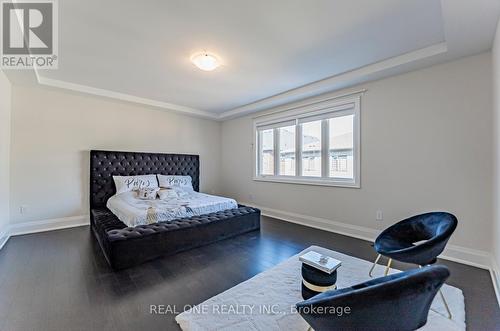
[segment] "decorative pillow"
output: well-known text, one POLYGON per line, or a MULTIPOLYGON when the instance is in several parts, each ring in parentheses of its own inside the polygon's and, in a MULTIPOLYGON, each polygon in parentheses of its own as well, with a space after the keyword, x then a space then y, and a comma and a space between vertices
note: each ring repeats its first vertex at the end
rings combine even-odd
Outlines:
POLYGON ((176 198, 180 197, 179 196, 176 190, 169 188, 165 189, 163 188, 159 190, 158 194, 160 199, 162 200, 166 200, 176 198))
POLYGON ((138 196, 140 199, 147 200, 155 200, 160 189, 158 188, 143 188, 138 191, 138 196))
POLYGON ((143 189, 144 188, 158 188, 158 183, 155 175, 141 175, 139 176, 113 176, 113 181, 114 179, 117 194, 130 191, 143 189))
POLYGON ((191 188, 192 189, 177 188, 172 189, 175 190, 179 198, 185 197, 189 195, 191 193, 189 192, 195 191, 191 188))
POLYGON ((191 176, 166 175, 157 175, 160 186, 160 187, 165 188, 181 188, 183 189, 192 191, 193 189, 191 176))

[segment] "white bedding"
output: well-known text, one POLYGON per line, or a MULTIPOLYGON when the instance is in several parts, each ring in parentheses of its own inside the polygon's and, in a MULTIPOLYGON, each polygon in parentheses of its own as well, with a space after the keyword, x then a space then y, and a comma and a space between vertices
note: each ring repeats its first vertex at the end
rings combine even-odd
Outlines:
POLYGON ((179 218, 195 216, 219 211, 229 209, 237 208, 237 202, 233 199, 217 196, 205 194, 193 191, 187 192, 181 197, 165 199, 145 200, 138 198, 137 193, 133 191, 116 194, 107 201, 107 207, 112 212, 124 223, 129 227, 173 220, 179 218))

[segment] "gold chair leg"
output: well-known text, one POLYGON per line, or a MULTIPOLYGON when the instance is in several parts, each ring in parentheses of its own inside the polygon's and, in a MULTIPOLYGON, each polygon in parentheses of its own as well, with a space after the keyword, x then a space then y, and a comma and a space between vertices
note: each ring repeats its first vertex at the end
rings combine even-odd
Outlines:
POLYGON ((369 276, 372 277, 372 273, 379 260, 381 256, 381 254, 378 254, 378 255, 371 268, 369 272, 369 276))
POLYGON ((387 266, 386 265, 384 276, 387 276, 389 272, 392 261, 391 257, 388 261, 387 266))
POLYGON ((451 319, 452 319, 452 315, 450 309, 444 296, 441 289, 439 289, 439 292, 442 300, 444 304, 448 314, 448 318, 451 319))

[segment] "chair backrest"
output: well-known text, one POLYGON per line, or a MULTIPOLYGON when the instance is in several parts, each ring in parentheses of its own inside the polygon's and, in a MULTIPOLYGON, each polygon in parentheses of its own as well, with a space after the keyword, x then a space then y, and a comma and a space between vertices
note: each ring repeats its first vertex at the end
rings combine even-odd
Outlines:
POLYGON ((430 212, 413 216, 394 224, 382 232, 380 235, 397 233, 399 238, 403 240, 409 240, 420 239, 427 240, 437 238, 448 239, 457 227, 458 221, 456 217, 453 214, 445 212, 430 212))
POLYGON ((347 288, 324 292, 296 305, 299 313, 312 327, 315 331, 328 330, 343 330, 347 329, 364 330, 414 330, 425 325, 430 306, 436 294, 449 275, 449 270, 443 265, 434 265, 419 269, 415 269, 375 279, 347 288))
POLYGON ((445 212, 432 212, 413 216, 397 223, 384 230, 375 241, 375 249, 381 254, 400 261, 422 265, 432 264, 436 262, 437 256, 442 253, 447 243, 457 226, 458 222, 457 218, 452 214, 445 212), (420 242, 418 245, 414 245, 415 242, 420 242))
POLYGON ((418 227, 423 231, 427 232, 429 239, 437 237, 449 238, 456 228, 458 223, 457 218, 452 214, 445 212, 431 212, 423 214, 414 216, 408 219, 407 223, 415 223, 414 226, 418 227))

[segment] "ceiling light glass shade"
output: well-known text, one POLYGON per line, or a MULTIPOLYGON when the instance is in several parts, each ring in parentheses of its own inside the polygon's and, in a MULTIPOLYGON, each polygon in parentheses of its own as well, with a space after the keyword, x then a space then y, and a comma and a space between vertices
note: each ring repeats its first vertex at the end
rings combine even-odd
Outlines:
POLYGON ((220 66, 220 63, 216 56, 205 52, 201 52, 203 53, 198 53, 193 55, 191 58, 191 62, 200 69, 206 71, 211 71, 215 69, 220 66))

